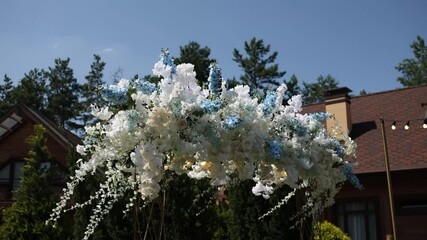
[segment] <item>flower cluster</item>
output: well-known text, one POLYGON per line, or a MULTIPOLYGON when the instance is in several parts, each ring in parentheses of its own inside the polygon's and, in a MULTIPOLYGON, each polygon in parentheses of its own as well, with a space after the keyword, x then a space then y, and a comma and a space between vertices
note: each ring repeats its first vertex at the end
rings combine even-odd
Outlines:
POLYGON ((283 106, 283 98, 287 89, 285 84, 272 91, 268 91, 264 100, 251 96, 249 87, 240 85, 230 89, 226 89, 219 69, 216 64, 211 64, 208 89, 202 89, 197 83, 193 65, 187 64, 175 65, 167 50, 163 50, 160 61, 155 64, 153 73, 162 79, 157 85, 139 80, 131 81, 123 79, 115 85, 105 87, 103 93, 110 106, 102 108, 93 107, 93 115, 100 120, 96 125, 86 127, 86 135, 83 146, 78 146, 77 150, 84 157, 78 163, 78 168, 68 184, 61 201, 50 218, 55 222, 65 210, 66 202, 70 200, 76 185, 83 181, 87 175, 99 171, 105 173, 107 180, 100 187, 101 191, 89 199, 106 205, 106 209, 96 209, 93 223, 88 230, 87 236, 92 232, 98 218, 105 214, 106 210, 126 192, 133 193, 132 201, 139 197, 146 201, 157 198, 161 189, 161 181, 166 170, 198 179, 210 178, 213 184, 227 182, 231 176, 236 176, 240 179, 254 179, 253 193, 268 198, 277 187, 286 184, 296 191, 303 188, 310 200, 306 203, 314 210, 330 205, 341 183, 349 177, 354 183, 358 184, 346 159, 354 156, 355 147, 353 141, 349 138, 339 142, 333 136, 329 136, 322 123, 330 114, 300 114, 302 102, 300 96, 294 96, 283 106))

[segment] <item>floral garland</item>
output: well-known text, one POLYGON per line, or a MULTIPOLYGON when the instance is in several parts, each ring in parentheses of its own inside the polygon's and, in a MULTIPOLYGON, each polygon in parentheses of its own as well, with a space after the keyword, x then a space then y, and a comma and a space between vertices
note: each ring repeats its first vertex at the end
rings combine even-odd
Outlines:
POLYGON ((62 213, 88 204, 97 203, 85 235, 85 240, 90 236, 101 219, 119 199, 129 192, 133 194, 124 212, 129 211, 135 200, 139 197, 146 201, 155 200, 161 190, 161 180, 166 169, 195 179, 210 178, 213 184, 224 184, 229 180, 230 175, 235 174, 240 179, 253 179, 255 183, 252 192, 267 199, 276 187, 286 184, 294 189, 279 205, 283 204, 299 189, 304 189, 307 197, 306 207, 314 213, 331 204, 342 183, 347 179, 351 180, 356 186, 360 186, 352 171, 353 164, 345 160, 355 156, 355 143, 349 138, 339 140, 328 135, 322 122, 332 116, 326 113, 300 114, 302 103, 300 95, 292 97, 284 106, 282 102, 287 88, 285 84, 278 87, 276 91, 267 91, 264 101, 251 96, 249 87, 240 85, 230 89, 226 89, 226 82, 222 80, 220 70, 216 63, 211 64, 208 89, 203 89, 196 84, 196 75, 193 64, 185 64, 175 65, 167 50, 162 50, 161 60, 154 65, 153 73, 162 79, 157 85, 141 80, 130 81, 122 78, 118 84, 105 87, 102 91, 103 96, 109 103, 109 107, 99 108, 94 106, 92 112, 100 121, 93 126, 85 127, 86 135, 83 145, 77 146, 77 151, 84 157, 78 161, 77 169, 64 190, 64 194, 51 215, 50 221, 56 222, 62 213), (101 170, 107 180, 99 186, 99 190, 87 202, 66 206, 73 194, 74 188, 90 174, 94 173, 101 170))

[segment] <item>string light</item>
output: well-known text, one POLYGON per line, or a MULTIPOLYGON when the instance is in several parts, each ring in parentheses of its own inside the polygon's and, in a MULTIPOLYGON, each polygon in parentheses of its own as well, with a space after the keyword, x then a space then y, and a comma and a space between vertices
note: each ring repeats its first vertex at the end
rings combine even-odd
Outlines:
MULTIPOLYGON (((391 127, 392 130, 396 130, 397 128, 397 122, 403 123, 402 122, 406 121, 406 123, 404 126, 404 130, 409 130, 410 126, 410 122, 412 121, 413 123, 415 120, 416 124, 417 125, 418 125, 418 121, 423 120, 422 128, 425 129, 427 129, 427 112, 426 110, 424 117, 425 118, 411 119, 390 119, 387 121, 393 121, 391 127)), ((427 106, 427 102, 425 103, 421 103, 421 107, 427 106)))
POLYGON ((391 127, 392 130, 395 130, 396 128, 396 121, 393 121, 393 123, 391 127))
POLYGON ((409 130, 409 127, 410 121, 407 121, 406 125, 404 127, 405 130, 409 130))
POLYGON ((423 124, 423 128, 426 129, 427 129, 427 111, 426 111, 423 124))
MULTIPOLYGON (((411 128, 411 123, 413 125, 414 123, 415 122, 417 126, 416 127, 420 126, 418 124, 420 123, 422 129, 427 129, 427 115, 426 113, 426 118, 420 119, 401 120, 393 120, 389 119, 388 121, 393 123, 390 125, 391 130, 396 130, 402 126, 404 130, 408 130, 411 128), (405 125, 403 125, 403 122, 405 122, 405 125), (421 121, 422 119, 422 123, 421 121)), ((415 125, 414 126, 412 126, 413 128, 415 125)))

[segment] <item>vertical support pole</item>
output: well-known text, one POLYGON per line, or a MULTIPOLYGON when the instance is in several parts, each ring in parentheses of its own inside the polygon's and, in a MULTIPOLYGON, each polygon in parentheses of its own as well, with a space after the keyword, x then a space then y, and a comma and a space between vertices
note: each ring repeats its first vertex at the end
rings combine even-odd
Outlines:
POLYGON ((391 219, 393 235, 393 239, 396 240, 398 239, 396 234, 395 217, 394 207, 393 194, 391 181, 391 177, 389 163, 387 146, 387 142, 384 124, 384 119, 380 117, 382 132, 382 137, 384 149, 384 157, 385 165, 387 180, 388 192, 389 198, 389 202, 391 219))

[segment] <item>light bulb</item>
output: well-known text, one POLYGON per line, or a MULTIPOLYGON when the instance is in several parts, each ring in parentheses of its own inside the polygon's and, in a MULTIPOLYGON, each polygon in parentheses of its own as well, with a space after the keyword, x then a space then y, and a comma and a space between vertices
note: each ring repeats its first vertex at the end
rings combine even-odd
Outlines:
POLYGON ((404 127, 405 130, 408 130, 409 128, 409 120, 404 127))
POLYGON ((392 130, 395 130, 396 128, 396 121, 394 121, 391 127, 392 130))

